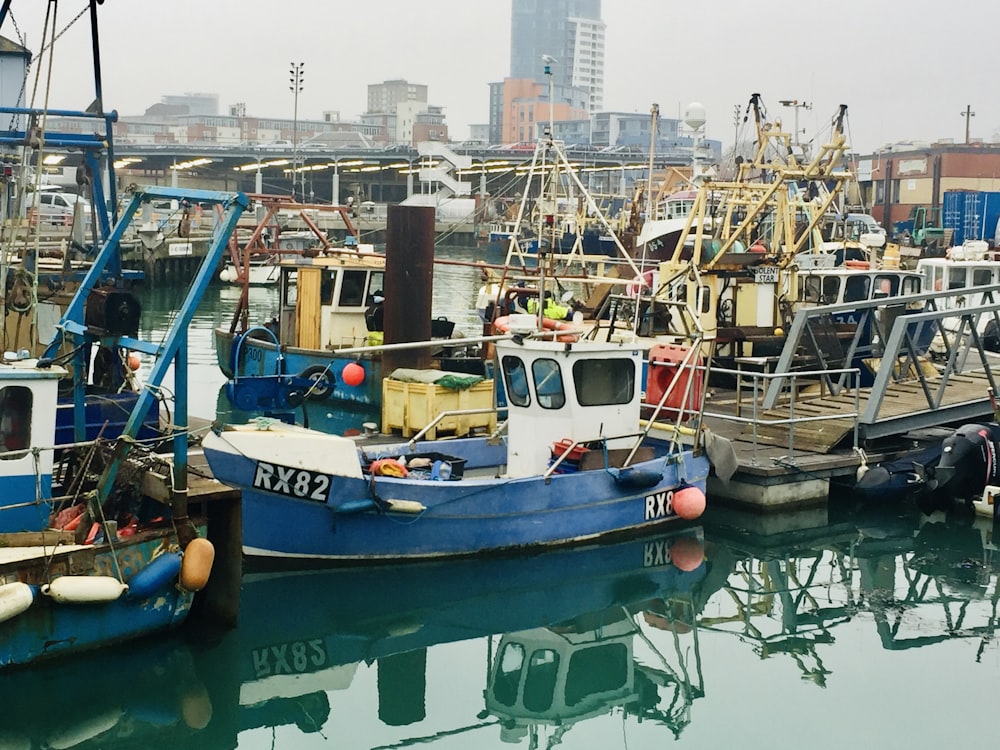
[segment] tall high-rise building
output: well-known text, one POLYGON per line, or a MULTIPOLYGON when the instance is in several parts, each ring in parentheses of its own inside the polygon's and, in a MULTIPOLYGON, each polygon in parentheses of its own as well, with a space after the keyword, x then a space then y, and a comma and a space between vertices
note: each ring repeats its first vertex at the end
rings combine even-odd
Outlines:
POLYGON ((549 55, 557 61, 551 67, 556 100, 563 99, 561 92, 571 88, 587 90, 589 97, 589 113, 600 111, 603 106, 605 38, 605 25, 601 18, 601 0, 512 0, 511 35, 511 78, 529 78, 541 83, 546 81, 542 56, 549 55))

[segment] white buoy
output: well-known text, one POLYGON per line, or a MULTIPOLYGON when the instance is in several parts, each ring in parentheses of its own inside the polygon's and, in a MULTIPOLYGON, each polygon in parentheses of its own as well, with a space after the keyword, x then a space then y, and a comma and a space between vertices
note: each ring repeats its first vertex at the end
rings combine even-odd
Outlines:
POLYGON ((0 586, 0 622, 6 621, 20 614, 29 608, 34 598, 34 590, 27 584, 19 582, 14 582, 0 586))
POLYGON ((49 584, 43 585, 41 589, 42 593, 60 603, 94 603, 116 601, 129 587, 117 579, 110 576, 75 576, 65 575, 55 579, 49 584))
POLYGON ((123 714, 122 710, 118 707, 110 707, 101 713, 90 715, 86 719, 56 730, 49 735, 46 746, 54 750, 67 750, 99 736, 114 728, 120 720, 123 714))

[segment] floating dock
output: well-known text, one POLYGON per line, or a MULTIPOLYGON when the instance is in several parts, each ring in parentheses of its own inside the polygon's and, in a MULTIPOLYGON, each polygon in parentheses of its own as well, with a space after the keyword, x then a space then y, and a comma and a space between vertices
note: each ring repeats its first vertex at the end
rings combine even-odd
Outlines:
MULTIPOLYGON (((850 484, 860 465, 889 460, 939 440, 960 424, 994 420, 995 408, 990 393, 999 393, 992 369, 1000 363, 1000 355, 986 350, 977 331, 982 317, 1000 320, 1000 304, 953 310, 935 310, 932 302, 925 311, 884 318, 888 322, 877 334, 882 357, 868 363, 874 366, 874 384, 861 388, 861 370, 853 365, 854 346, 848 344, 836 359, 812 350, 807 371, 800 365, 812 322, 830 314, 833 307, 804 309, 797 313, 780 357, 739 357, 736 370, 713 369, 714 376, 736 381, 736 390, 710 389, 704 415, 704 426, 733 443, 738 469, 727 482, 710 475, 707 491, 711 499, 757 511, 789 510, 827 502, 832 479, 850 484), (920 351, 915 344, 921 331, 935 333, 931 351, 920 351)), ((858 305, 859 330, 873 321, 887 305, 884 301, 858 305)), ((938 295, 918 295, 908 302, 918 302, 938 295)), ((983 288, 1000 296, 1000 287, 983 288)))

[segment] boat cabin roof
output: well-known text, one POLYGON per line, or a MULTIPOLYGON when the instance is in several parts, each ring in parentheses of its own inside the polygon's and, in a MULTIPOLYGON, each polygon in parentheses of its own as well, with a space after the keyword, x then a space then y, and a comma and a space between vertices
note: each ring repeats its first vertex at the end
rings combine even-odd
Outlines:
POLYGON ((351 268, 370 270, 385 270, 385 256, 370 250, 366 250, 362 248, 372 248, 372 245, 361 245, 359 250, 345 249, 338 249, 328 250, 314 257, 298 256, 286 257, 281 260, 280 265, 283 269, 292 269, 304 267, 313 267, 334 269, 351 268))

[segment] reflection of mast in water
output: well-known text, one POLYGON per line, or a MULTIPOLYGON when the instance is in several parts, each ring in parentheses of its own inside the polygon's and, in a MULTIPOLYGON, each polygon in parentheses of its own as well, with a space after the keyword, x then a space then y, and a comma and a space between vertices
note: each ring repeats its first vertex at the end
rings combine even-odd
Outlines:
POLYGON ((998 616, 1000 558, 992 541, 996 530, 991 519, 946 517, 942 514, 917 519, 895 512, 886 518, 872 517, 831 527, 826 537, 808 536, 805 548, 793 548, 788 536, 782 536, 780 552, 770 553, 753 534, 740 542, 758 550, 737 559, 726 582, 698 619, 699 630, 732 634, 749 643, 762 658, 781 654, 790 656, 799 667, 804 678, 824 687, 830 674, 820 655, 818 647, 835 643, 835 628, 864 614, 863 624, 873 619, 882 647, 888 650, 906 650, 963 638, 979 639, 977 662, 994 638, 998 616))

